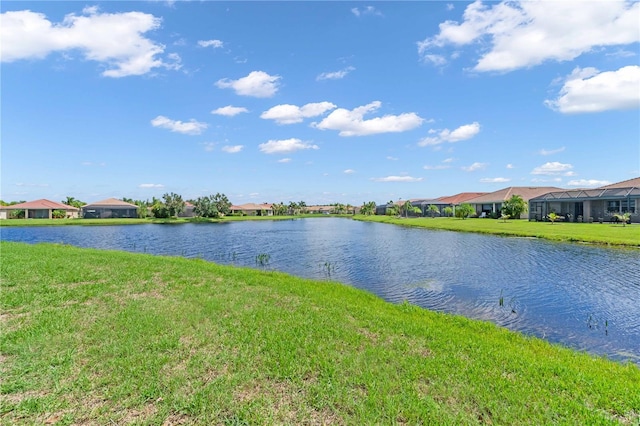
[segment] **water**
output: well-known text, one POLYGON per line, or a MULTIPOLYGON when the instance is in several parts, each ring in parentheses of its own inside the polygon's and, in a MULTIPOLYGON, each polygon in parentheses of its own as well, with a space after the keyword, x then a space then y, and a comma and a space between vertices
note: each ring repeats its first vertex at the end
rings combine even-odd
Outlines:
POLYGON ((31 227, 0 227, 0 238, 9 241, 65 243, 78 246, 201 258, 219 263, 279 270, 307 278, 336 280, 371 292, 393 303, 405 301, 430 309, 491 321, 502 326, 580 350, 640 364, 640 251, 632 249, 616 249, 521 238, 513 238, 408 228, 334 218, 279 221, 252 221, 215 224, 31 227))

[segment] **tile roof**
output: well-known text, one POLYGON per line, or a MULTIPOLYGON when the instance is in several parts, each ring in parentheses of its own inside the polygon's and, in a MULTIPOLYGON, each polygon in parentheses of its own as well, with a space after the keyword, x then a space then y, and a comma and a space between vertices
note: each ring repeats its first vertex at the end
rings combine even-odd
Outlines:
POLYGON ((246 204, 238 205, 232 205, 230 209, 233 210, 268 210, 272 209, 272 204, 264 203, 265 204, 248 203, 244 203, 246 204))
POLYGON ((48 210, 52 209, 59 210, 75 211, 79 211, 79 209, 75 207, 71 206, 45 199, 41 199, 8 206, 3 206, 0 208, 7 210, 25 209, 32 210, 48 210))
POLYGON ((486 192, 464 192, 451 196, 445 196, 438 199, 441 203, 446 204, 450 204, 455 205, 463 203, 471 199, 487 194, 486 192))
POLYGON ((525 202, 532 198, 552 192, 563 191, 563 189, 555 187, 508 187, 500 190, 482 195, 481 196, 469 199, 465 202, 472 204, 501 203, 509 199, 514 195, 518 195, 522 197, 525 202))
POLYGON ((118 199, 114 198, 110 198, 103 200, 99 201, 83 206, 83 208, 106 207, 120 207, 139 208, 134 204, 128 203, 118 199))
POLYGON ((640 177, 636 177, 631 179, 611 184, 600 187, 602 189, 618 188, 635 187, 640 187, 640 177))

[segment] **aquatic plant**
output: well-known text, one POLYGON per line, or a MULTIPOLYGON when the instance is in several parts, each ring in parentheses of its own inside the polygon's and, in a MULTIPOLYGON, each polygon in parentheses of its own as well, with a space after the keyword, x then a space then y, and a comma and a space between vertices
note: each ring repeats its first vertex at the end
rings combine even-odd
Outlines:
POLYGON ((256 256, 256 265, 261 267, 265 267, 269 265, 270 259, 270 255, 266 253, 261 253, 256 256))

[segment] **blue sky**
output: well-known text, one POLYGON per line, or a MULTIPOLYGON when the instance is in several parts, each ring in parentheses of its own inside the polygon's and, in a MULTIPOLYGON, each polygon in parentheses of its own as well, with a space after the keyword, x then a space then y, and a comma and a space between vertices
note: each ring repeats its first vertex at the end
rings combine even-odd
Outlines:
POLYGON ((399 199, 453 195, 460 192, 488 192, 509 186, 595 187, 640 176, 640 3, 614 0, 603 2, 232 2, 2 2, 1 198, 6 201, 46 198, 58 201, 70 196, 90 203, 107 197, 145 199, 175 191, 187 199, 222 192, 234 203, 304 201, 308 204, 382 202, 399 199))

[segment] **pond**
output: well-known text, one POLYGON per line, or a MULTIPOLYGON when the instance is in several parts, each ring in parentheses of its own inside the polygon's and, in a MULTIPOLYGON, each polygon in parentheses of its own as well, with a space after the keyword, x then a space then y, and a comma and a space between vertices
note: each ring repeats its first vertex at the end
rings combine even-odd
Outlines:
POLYGON ((409 228, 337 218, 310 218, 301 220, 235 222, 215 224, 29 227, 1 227, 0 238, 7 241, 66 243, 76 246, 201 258, 223 264, 278 270, 308 278, 339 281, 371 292, 390 302, 399 303, 405 301, 433 310, 458 314, 471 318, 490 321, 505 327, 580 350, 640 364, 640 251, 633 249, 618 249, 524 238, 504 237, 409 228))

